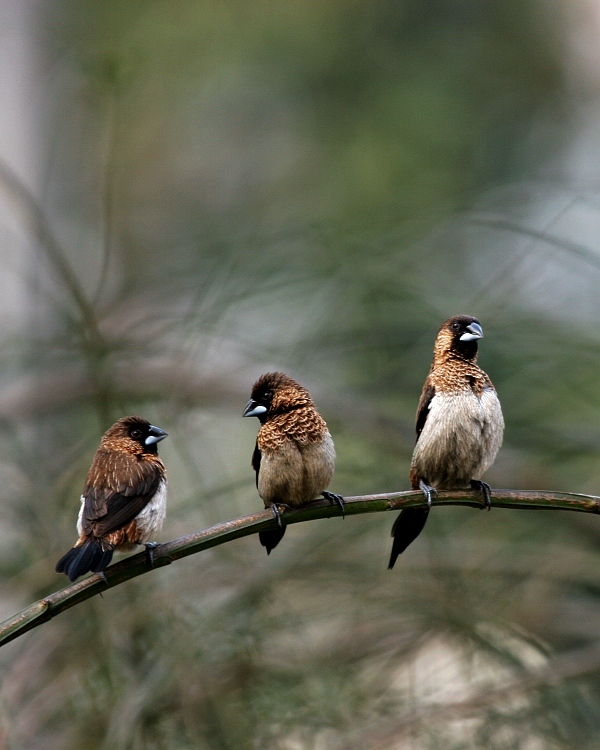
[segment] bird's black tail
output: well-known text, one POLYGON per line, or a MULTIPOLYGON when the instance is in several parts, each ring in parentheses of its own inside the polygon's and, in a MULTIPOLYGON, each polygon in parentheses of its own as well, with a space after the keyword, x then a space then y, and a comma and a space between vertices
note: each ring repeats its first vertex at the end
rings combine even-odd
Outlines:
POLYGON ((427 520, 429 512, 429 507, 416 507, 403 509, 394 523, 392 530, 393 544, 388 569, 393 568, 397 558, 417 537, 423 529, 427 520))
POLYGON ((285 534, 286 527, 284 526, 275 530, 271 530, 259 532, 259 539, 262 546, 265 547, 268 555, 279 543, 285 534))
POLYGON ((104 550, 100 540, 93 538, 89 538, 83 545, 74 547, 65 554, 57 563, 55 569, 59 573, 65 573, 71 582, 75 581, 78 577, 88 572, 98 573, 103 571, 110 564, 113 554, 113 549, 104 550))

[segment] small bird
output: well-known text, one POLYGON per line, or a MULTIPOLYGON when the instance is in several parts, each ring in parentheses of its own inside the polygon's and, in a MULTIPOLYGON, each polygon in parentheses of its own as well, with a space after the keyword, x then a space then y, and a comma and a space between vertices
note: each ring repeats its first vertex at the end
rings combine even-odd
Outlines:
POLYGON ((423 388, 416 416, 417 440, 411 461, 410 478, 412 489, 422 489, 428 503, 427 507, 407 508, 401 511, 392 528, 393 543, 388 569, 393 568, 397 558, 419 535, 426 522, 431 504, 431 495, 438 489, 460 489, 470 487, 478 489, 483 493, 487 507, 491 508, 490 486, 480 480, 483 473, 492 465, 502 443, 504 424, 500 403, 493 385, 488 376, 476 363, 478 346, 477 341, 483 337, 482 325, 476 318, 459 314, 444 322, 439 330, 435 343, 433 363, 423 388))
POLYGON ((146 545, 149 563, 152 564, 152 550, 157 544, 148 542, 162 527, 166 513, 167 479, 164 465, 158 456, 157 444, 169 434, 138 416, 128 416, 120 419, 106 431, 94 456, 84 487, 77 524, 79 538, 74 547, 59 560, 55 568, 56 572, 65 573, 71 582, 89 571, 101 574, 110 563, 114 550, 131 551, 138 545, 146 545))
POLYGON ((270 508, 279 524, 279 529, 260 532, 258 538, 269 554, 283 538, 285 531, 278 505, 297 508, 305 505, 320 495, 344 508, 343 498, 339 495, 325 491, 331 480, 334 472, 335 453, 333 441, 324 420, 315 408, 313 400, 307 390, 285 374, 278 372, 264 374, 253 386, 251 397, 243 413, 244 417, 256 416, 261 423, 251 464, 256 473, 256 486, 266 508, 270 508))

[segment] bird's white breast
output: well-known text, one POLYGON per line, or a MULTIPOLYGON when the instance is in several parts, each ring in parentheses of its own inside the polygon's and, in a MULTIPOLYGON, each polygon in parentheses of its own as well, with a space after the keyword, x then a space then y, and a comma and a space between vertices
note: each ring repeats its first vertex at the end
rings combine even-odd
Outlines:
POLYGON ((414 450, 412 464, 418 475, 434 486, 459 487, 468 485, 470 479, 479 479, 483 473, 493 462, 502 442, 504 424, 500 404, 495 391, 491 388, 485 388, 479 397, 470 388, 448 394, 436 394, 431 402, 427 419, 414 450))
POLYGON ((82 494, 80 498, 81 503, 77 521, 77 531, 80 537, 83 532, 83 516, 85 499, 82 494))
POLYGON ((334 473, 335 455, 333 440, 327 430, 321 441, 298 445, 296 441, 288 440, 276 451, 265 451, 262 455, 258 481, 258 491, 267 508, 271 502, 285 503, 293 507, 299 507, 315 499, 329 484, 334 473))
POLYGON ((161 530, 166 516, 167 494, 167 482, 163 479, 151 501, 144 507, 136 517, 136 522, 139 536, 138 540, 140 544, 150 540, 153 536, 161 530))

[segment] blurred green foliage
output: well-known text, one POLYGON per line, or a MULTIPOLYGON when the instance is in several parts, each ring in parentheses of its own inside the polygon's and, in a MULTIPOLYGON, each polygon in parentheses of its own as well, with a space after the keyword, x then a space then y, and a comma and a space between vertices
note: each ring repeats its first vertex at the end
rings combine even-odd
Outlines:
MULTIPOLYGON (((35 243, 19 327, 3 329, 0 362, 1 588, 5 615, 65 583, 52 571, 56 560, 72 543, 81 484, 101 433, 117 416, 139 412, 171 433, 161 448, 170 476, 169 512, 163 540, 261 508, 249 464, 257 426, 239 418, 255 377, 271 368, 285 370, 309 387, 334 436, 339 456, 333 490, 350 494, 407 489, 415 410, 438 324, 459 311, 479 316, 485 330, 480 360, 499 390, 507 423, 505 446, 487 478, 495 486, 599 492, 600 394, 596 255, 576 233, 597 214, 592 197, 547 176, 552 159, 569 149, 569 93, 564 64, 565 32, 550 5, 538 2, 463 0, 232 2, 47 0, 28 29, 38 49, 39 185, 30 196, 3 170, 0 179, 23 209, 23 229, 35 243)), ((236 541, 143 577, 84 604, 2 649, 2 747, 250 750, 420 748, 517 750, 598 748, 600 672, 596 617, 600 618, 600 531, 592 518, 568 514, 440 509, 392 573, 386 570, 392 517, 370 516, 295 526, 268 559, 255 538, 236 541), (538 675, 550 663, 550 679, 538 675)))

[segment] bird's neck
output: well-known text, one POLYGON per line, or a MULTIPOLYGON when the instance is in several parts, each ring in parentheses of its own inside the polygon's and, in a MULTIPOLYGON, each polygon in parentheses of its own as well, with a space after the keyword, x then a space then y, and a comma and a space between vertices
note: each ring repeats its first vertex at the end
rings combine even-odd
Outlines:
POLYGON ((477 346, 476 342, 465 342, 462 346, 451 349, 446 349, 434 352, 433 368, 437 368, 452 363, 463 363, 473 365, 477 365, 477 346))

